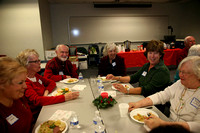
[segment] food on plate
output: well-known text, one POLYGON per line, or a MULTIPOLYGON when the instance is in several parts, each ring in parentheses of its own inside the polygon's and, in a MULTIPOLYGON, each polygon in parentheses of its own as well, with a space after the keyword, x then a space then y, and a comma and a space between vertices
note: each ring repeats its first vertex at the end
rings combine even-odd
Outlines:
POLYGON ((144 122, 145 118, 146 120, 152 117, 149 117, 153 114, 151 113, 147 113, 147 115, 142 115, 138 113, 136 114, 138 115, 134 115, 133 118, 141 122, 144 122))
POLYGON ((71 92, 70 90, 69 92, 69 88, 59 89, 61 88, 57 89, 57 94, 56 92, 55 96, 63 95, 63 94, 71 92))
POLYGON ((67 81, 68 83, 72 83, 77 81, 79 80, 75 79, 71 78, 73 79, 68 79, 67 81))
POLYGON ((110 79, 102 78, 100 79, 103 81, 110 81, 110 79))
POLYGON ((124 85, 124 87, 127 88, 125 89, 130 88, 128 85, 124 85))
POLYGON ((66 128, 66 124, 63 122, 59 120, 49 120, 40 125, 40 127, 38 131, 38 133, 61 133, 66 128))

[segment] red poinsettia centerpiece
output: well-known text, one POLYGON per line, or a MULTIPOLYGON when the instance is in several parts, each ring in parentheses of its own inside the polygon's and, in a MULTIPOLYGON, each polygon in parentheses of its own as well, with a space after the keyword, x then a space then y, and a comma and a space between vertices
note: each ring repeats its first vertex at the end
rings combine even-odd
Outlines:
POLYGON ((106 108, 111 107, 118 102, 113 98, 111 97, 113 96, 108 96, 108 93, 104 92, 102 93, 101 94, 101 95, 95 99, 93 100, 93 104, 99 108, 106 108))

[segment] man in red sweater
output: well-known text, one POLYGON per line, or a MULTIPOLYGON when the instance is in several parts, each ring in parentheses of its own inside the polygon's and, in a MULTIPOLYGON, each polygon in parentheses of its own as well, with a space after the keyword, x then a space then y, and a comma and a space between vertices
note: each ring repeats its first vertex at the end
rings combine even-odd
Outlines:
POLYGON ((192 36, 187 36, 186 38, 185 36, 184 44, 185 46, 179 54, 178 61, 177 59, 178 63, 179 64, 182 60, 183 59, 186 57, 187 57, 189 49, 191 46, 196 44, 195 38, 192 36))
POLYGON ((49 61, 47 63, 44 73, 44 77, 54 80, 55 82, 68 78, 77 78, 78 76, 77 72, 76 74, 76 69, 74 68, 72 64, 68 59, 69 51, 69 47, 63 44, 59 44, 61 45, 57 45, 56 49, 55 53, 56 51, 57 56, 52 59, 49 61))

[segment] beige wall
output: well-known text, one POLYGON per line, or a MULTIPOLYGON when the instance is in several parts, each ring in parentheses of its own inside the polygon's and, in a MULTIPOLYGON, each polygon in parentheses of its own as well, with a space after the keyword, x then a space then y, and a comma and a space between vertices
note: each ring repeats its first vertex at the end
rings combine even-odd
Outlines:
MULTIPOLYGON (((110 9, 102 8, 94 8, 92 4, 70 4, 72 5, 66 4, 51 4, 51 19, 53 35, 53 44, 54 46, 60 43, 71 43, 69 36, 70 36, 69 25, 69 18, 73 16, 83 16, 81 17, 87 16, 85 17, 92 16, 103 17, 107 16, 117 17, 144 16, 168 16, 169 18, 169 25, 171 25, 174 29, 173 35, 174 33, 179 39, 183 38, 188 35, 192 35, 196 37, 197 43, 200 43, 200 37, 199 39, 200 33, 199 31, 200 27, 199 23, 200 19, 200 12, 199 8, 200 4, 200 1, 196 0, 194 0, 187 3, 180 3, 158 4, 153 4, 152 8, 134 8, 128 9, 130 8, 122 9, 114 8, 110 9)), ((153 31, 150 31, 147 33, 152 34, 153 31)), ((100 42, 104 42, 103 40, 100 42)), ((133 41, 135 40, 130 40, 133 41)))
POLYGON ((44 59, 44 52, 42 36, 41 30, 41 26, 39 10, 38 2, 35 0, 1 0, 0 7, 0 54, 4 54, 11 57, 16 57, 17 54, 21 51, 28 48, 35 49, 36 49, 39 54, 41 59, 44 59))

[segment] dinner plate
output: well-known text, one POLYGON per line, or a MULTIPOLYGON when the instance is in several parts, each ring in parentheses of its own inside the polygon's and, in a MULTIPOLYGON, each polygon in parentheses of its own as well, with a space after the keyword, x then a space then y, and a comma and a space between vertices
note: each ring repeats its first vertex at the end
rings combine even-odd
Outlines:
POLYGON ((106 79, 106 77, 101 77, 101 79, 103 83, 110 82, 116 82, 117 80, 106 79))
MULTIPOLYGON (((51 96, 56 96, 63 95, 63 94, 58 92, 58 90, 62 90, 60 89, 58 89, 51 93, 51 96)), ((71 91, 71 89, 69 89, 70 92, 67 92, 64 94, 68 93, 72 92, 71 91)))
MULTIPOLYGON (((130 86, 126 84, 121 84, 126 88, 132 88, 130 86)), ((117 90, 112 84, 112 87, 110 87, 114 90, 117 90)))
POLYGON ((79 79, 75 78, 67 78, 69 79, 65 79, 61 81, 59 82, 61 82, 69 84, 75 83, 79 82, 79 79))
POLYGON ((136 121, 136 122, 144 124, 144 122, 142 121, 140 121, 134 118, 133 116, 138 115, 138 114, 143 115, 148 117, 148 115, 146 114, 150 113, 158 117, 159 117, 157 113, 152 110, 144 108, 138 108, 136 109, 135 109, 130 112, 130 116, 132 120, 136 121))
MULTIPOLYGON (((65 133, 67 131, 68 127, 68 125, 65 121, 61 120, 60 121, 64 123, 65 123, 66 127, 62 132, 63 133, 65 133)), ((35 133, 38 133, 41 125, 40 123, 39 127, 38 125, 36 129, 35 128, 35 133)), ((45 122, 46 122, 46 121, 45 120, 45 122)), ((43 124, 43 123, 42 122, 42 124, 43 124)))

